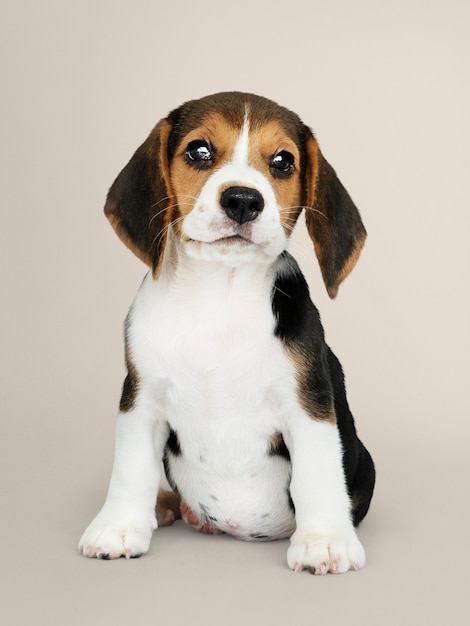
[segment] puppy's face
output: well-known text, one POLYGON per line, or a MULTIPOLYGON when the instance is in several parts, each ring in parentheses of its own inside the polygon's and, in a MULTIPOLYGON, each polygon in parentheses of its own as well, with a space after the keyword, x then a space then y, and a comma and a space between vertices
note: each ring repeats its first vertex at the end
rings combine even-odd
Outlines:
POLYGON ((177 243, 194 259, 202 259, 236 266, 246 263, 269 263, 285 250, 288 238, 300 213, 304 208, 308 232, 313 242, 328 293, 334 298, 340 283, 354 267, 365 239, 366 233, 357 209, 331 167, 323 157, 311 132, 294 113, 265 98, 246 93, 230 92, 217 94, 186 103, 161 120, 116 179, 108 194, 105 211, 121 239, 145 262, 152 267, 155 277, 159 274, 169 232, 175 233, 177 243))
POLYGON ((172 220, 175 231, 192 257, 234 265, 272 260, 286 248, 287 239, 301 209, 300 151, 295 138, 291 136, 281 120, 256 119, 247 105, 235 124, 219 112, 209 112, 197 126, 182 136, 169 165, 170 179, 178 214, 172 220))

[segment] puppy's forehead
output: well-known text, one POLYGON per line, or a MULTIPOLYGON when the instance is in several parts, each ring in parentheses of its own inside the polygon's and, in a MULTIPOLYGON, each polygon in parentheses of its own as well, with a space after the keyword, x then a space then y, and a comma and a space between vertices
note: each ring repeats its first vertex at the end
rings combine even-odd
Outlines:
POLYGON ((221 132, 239 134, 247 121, 252 132, 259 131, 269 125, 273 127, 273 123, 297 145, 301 144, 303 133, 303 124, 296 114, 268 99, 250 94, 238 92, 226 92, 187 102, 168 116, 173 125, 168 147, 170 158, 174 155, 182 141, 199 128, 204 129, 213 136, 221 132))

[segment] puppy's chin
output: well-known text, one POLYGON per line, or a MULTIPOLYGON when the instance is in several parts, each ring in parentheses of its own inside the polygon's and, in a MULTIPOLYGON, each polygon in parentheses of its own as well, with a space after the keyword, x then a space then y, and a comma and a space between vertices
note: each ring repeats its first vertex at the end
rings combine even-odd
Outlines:
POLYGON ((204 242, 191 239, 185 242, 184 247, 189 257, 193 259, 220 263, 230 267, 237 267, 247 264, 269 264, 279 253, 272 255, 270 250, 270 246, 254 243, 248 239, 235 235, 236 236, 224 237, 211 242, 204 242))

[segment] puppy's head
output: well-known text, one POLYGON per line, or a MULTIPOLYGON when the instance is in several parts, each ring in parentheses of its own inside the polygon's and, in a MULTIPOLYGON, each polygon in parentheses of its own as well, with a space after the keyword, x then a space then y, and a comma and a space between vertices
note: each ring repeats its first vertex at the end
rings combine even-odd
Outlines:
POLYGON ((308 231, 312 239, 328 293, 334 298, 341 282, 353 268, 359 256, 366 234, 357 209, 331 167, 323 157, 311 132, 295 114, 267 99, 252 95, 235 92, 219 94, 188 102, 160 121, 114 182, 108 194, 105 212, 121 239, 158 274, 169 232, 192 258, 210 260, 236 266, 245 263, 264 263, 273 261, 286 248, 290 234, 300 213, 304 208, 308 231))

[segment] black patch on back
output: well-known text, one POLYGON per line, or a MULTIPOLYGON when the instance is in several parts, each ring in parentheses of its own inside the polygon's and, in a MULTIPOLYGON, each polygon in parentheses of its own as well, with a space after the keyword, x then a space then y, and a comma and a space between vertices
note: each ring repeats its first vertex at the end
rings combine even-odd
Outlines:
MULTIPOLYGON (((348 491, 351 498, 353 523, 358 525, 367 512, 373 492, 375 480, 375 472, 374 465, 369 453, 357 436, 354 420, 347 401, 343 372, 339 361, 325 342, 323 329, 318 311, 310 299, 308 285, 295 260, 286 252, 279 256, 277 271, 272 293, 272 307, 276 323, 274 333, 300 362, 304 366, 299 375, 299 398, 309 414, 314 418, 328 417, 334 412, 343 448, 343 463, 348 491)), ((289 505, 295 507, 288 491, 289 505)))
POLYGON ((352 512, 353 522, 356 527, 365 516, 369 508, 375 485, 375 469, 373 461, 368 451, 357 436, 354 420, 348 404, 345 387, 343 370, 339 361, 332 351, 328 348, 328 361, 334 392, 335 408, 338 426, 343 447, 343 462, 348 490, 352 503, 352 512))
POLYGON ((333 393, 328 365, 328 348, 325 343, 323 329, 318 311, 310 299, 309 290, 307 283, 297 263, 289 253, 285 252, 279 257, 278 272, 273 286, 272 297, 272 307, 276 322, 274 333, 304 364, 299 381, 299 389, 303 405, 314 418, 331 417, 333 406, 333 393))
POLYGON ((275 335, 287 344, 292 343, 310 344, 312 340, 323 341, 324 336, 318 311, 310 299, 309 290, 307 283, 296 261, 287 251, 278 256, 278 272, 274 282, 272 294, 272 307, 276 322, 275 335))

